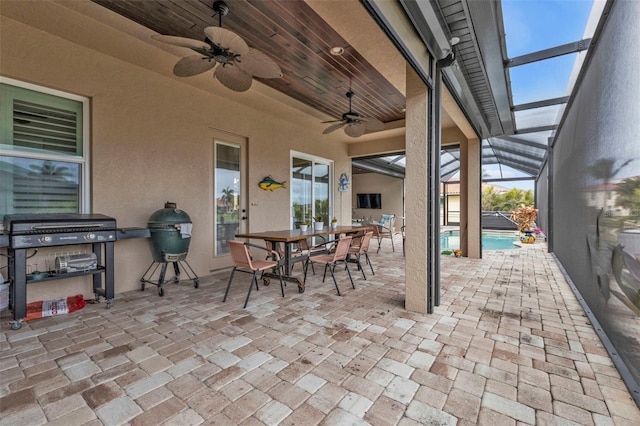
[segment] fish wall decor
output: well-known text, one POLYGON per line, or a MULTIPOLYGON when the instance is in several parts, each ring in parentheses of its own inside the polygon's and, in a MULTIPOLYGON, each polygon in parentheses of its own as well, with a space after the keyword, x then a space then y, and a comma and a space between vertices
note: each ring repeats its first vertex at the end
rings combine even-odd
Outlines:
POLYGON ((260 181, 258 185, 261 189, 266 190, 272 191, 276 189, 281 188, 286 189, 286 181, 280 182, 275 181, 271 176, 267 176, 260 181))

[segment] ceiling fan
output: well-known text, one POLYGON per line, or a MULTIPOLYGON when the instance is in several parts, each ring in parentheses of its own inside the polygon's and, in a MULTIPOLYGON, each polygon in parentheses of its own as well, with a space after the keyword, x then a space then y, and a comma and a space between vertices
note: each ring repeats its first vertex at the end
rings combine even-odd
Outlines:
POLYGON ((197 52, 197 55, 188 56, 178 61, 172 70, 176 76, 183 77, 193 76, 213 69, 213 74, 223 85, 232 90, 240 92, 248 90, 252 84, 252 77, 265 78, 279 78, 283 75, 279 66, 265 54, 251 47, 238 35, 231 31, 222 28, 222 17, 228 15, 229 9, 224 1, 214 1, 212 8, 219 17, 219 27, 211 26, 204 29, 206 37, 204 41, 175 36, 163 35, 155 35, 151 37, 156 40, 181 47, 185 47, 197 52))
POLYGON ((351 137, 356 138, 362 136, 366 130, 375 131, 379 131, 384 129, 384 123, 373 117, 365 117, 352 110, 352 98, 355 94, 350 90, 345 94, 349 100, 349 111, 343 114, 340 120, 335 120, 325 121, 321 123, 335 123, 327 127, 323 132, 323 134, 328 134, 343 127, 346 134, 351 137))

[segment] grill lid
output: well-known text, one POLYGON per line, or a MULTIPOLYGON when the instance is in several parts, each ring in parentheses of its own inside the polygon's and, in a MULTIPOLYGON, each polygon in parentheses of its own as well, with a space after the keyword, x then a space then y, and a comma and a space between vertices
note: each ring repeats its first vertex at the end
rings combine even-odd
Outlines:
POLYGON ((187 213, 177 208, 176 204, 167 202, 164 209, 158 210, 151 215, 148 221, 148 228, 166 228, 173 225, 180 224, 191 223, 191 219, 187 213))
POLYGON ((112 230, 116 228, 116 219, 100 214, 81 214, 59 213, 34 213, 32 214, 12 214, 4 215, 4 219, 3 223, 5 231, 10 234, 31 233, 40 233, 63 232, 90 228, 91 229, 96 229, 112 230))

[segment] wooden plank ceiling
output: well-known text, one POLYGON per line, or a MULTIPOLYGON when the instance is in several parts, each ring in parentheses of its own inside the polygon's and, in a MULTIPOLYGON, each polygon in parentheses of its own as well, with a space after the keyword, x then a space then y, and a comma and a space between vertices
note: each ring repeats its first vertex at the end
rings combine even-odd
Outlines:
MULTIPOLYGON (((243 38, 249 45, 272 57, 280 66, 284 75, 281 79, 257 79, 266 85, 334 118, 340 118, 343 113, 348 111, 348 101, 345 95, 350 88, 354 91, 353 110, 365 116, 372 116, 385 123, 404 119, 405 97, 356 51, 312 9, 302 0, 225 0, 230 10, 222 20, 222 27, 234 32, 243 38), (335 46, 343 47, 346 52, 341 56, 332 56, 328 50, 335 46)), ((203 40, 205 26, 219 26, 219 17, 215 16, 212 8, 213 0, 174 0, 152 1, 130 0, 91 0, 160 34, 203 40)), ((357 1, 354 7, 362 7, 357 1)), ((185 48, 185 56, 191 54, 185 48)))

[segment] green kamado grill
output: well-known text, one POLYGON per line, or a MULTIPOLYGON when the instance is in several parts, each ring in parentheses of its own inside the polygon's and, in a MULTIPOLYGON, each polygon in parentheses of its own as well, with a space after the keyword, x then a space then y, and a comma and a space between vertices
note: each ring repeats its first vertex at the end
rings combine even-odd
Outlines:
POLYGON ((180 282, 180 264, 183 263, 183 268, 196 288, 198 287, 198 278, 186 260, 191 238, 192 221, 188 214, 177 207, 176 203, 166 202, 164 208, 156 211, 149 217, 147 225, 150 232, 149 245, 154 260, 141 279, 143 292, 146 282, 157 286, 160 297, 164 295, 163 283, 165 282, 165 276, 168 263, 172 263, 175 271, 174 282, 180 282), (160 266, 160 272, 157 280, 151 279, 160 266))
POLYGON ((156 211, 150 216, 147 226, 149 228, 151 236, 149 242, 154 262, 170 262, 184 260, 187 254, 191 238, 190 231, 183 228, 192 226, 191 219, 187 213, 177 208, 175 204, 171 203, 166 203, 164 208, 156 211))

